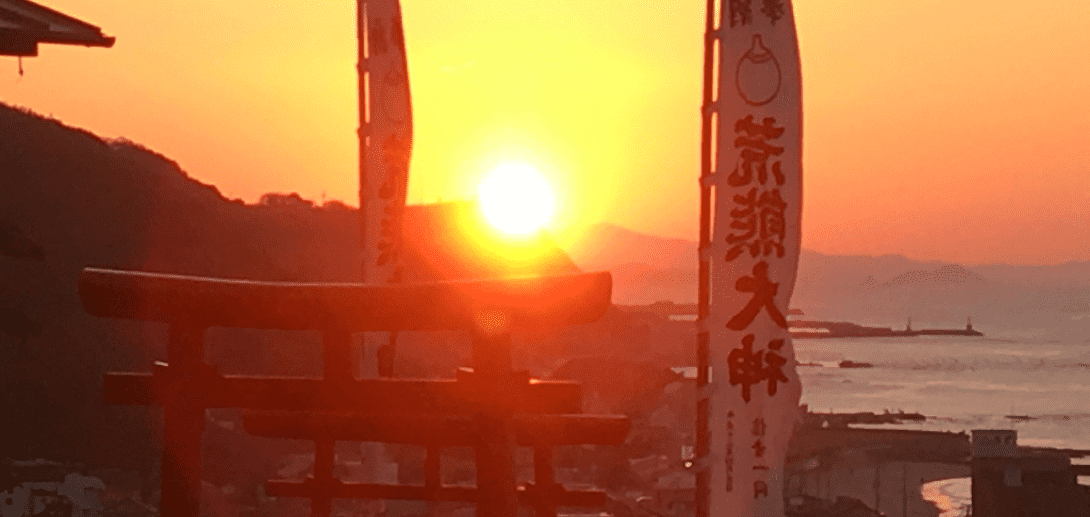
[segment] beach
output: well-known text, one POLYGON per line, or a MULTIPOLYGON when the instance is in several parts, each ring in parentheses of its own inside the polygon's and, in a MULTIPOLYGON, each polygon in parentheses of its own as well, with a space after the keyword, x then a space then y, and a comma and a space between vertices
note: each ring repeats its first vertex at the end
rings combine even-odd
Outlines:
MULTIPOLYGON (((821 365, 799 367, 803 385, 802 401, 812 412, 917 412, 929 417, 924 421, 893 425, 868 426, 938 431, 969 432, 975 429, 1017 429, 1019 445, 1026 446, 1090 450, 1090 362, 1090 341, 1031 339, 1010 336, 988 337, 920 337, 794 340, 798 362, 821 365), (840 368, 836 365, 845 360, 874 364, 872 368, 840 368)), ((924 487, 924 497, 944 510, 943 517, 961 516, 971 494, 968 478, 933 482, 924 487)))

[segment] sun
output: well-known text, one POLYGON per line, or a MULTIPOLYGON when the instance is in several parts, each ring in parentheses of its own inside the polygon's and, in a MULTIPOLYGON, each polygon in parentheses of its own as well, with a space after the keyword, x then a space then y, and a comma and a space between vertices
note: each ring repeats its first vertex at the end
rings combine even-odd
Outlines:
POLYGON ((521 164, 506 164, 495 167, 481 184, 478 191, 480 204, 483 215, 492 226, 509 235, 524 236, 534 233, 548 223, 553 214, 555 202, 551 186, 534 167, 521 164))

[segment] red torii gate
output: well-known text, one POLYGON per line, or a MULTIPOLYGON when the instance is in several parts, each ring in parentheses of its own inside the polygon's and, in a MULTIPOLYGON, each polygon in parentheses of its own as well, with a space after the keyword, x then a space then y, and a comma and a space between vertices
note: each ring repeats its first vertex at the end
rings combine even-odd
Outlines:
POLYGON ((312 498, 312 516, 329 516, 333 498, 387 498, 476 502, 481 517, 513 517, 519 501, 533 505, 539 517, 554 516, 556 506, 599 506, 605 503, 604 491, 568 491, 553 480, 551 446, 569 444, 618 444, 626 437, 630 422, 621 415, 581 415, 581 396, 576 383, 531 380, 527 374, 511 372, 510 333, 514 330, 539 329, 597 320, 611 304, 610 273, 398 285, 271 283, 85 268, 78 287, 85 310, 94 316, 164 322, 170 326, 166 363, 156 363, 152 373, 106 373, 103 395, 108 403, 164 406, 161 514, 165 517, 196 517, 200 506, 200 445, 206 408, 231 407, 265 411, 244 415, 244 427, 254 435, 315 440, 316 453, 313 477, 302 482, 269 481, 268 495, 312 498), (472 332, 474 370, 461 370, 456 380, 356 380, 351 375, 350 344, 353 331, 464 330, 472 332), (322 330, 325 372, 322 379, 222 376, 203 361, 203 333, 211 326, 289 330, 322 330), (333 449, 336 439, 427 445, 425 484, 421 486, 345 483, 333 477, 333 449), (440 447, 472 444, 476 449, 477 488, 442 486, 439 477, 440 447), (535 484, 516 487, 514 452, 515 444, 534 446, 535 484))

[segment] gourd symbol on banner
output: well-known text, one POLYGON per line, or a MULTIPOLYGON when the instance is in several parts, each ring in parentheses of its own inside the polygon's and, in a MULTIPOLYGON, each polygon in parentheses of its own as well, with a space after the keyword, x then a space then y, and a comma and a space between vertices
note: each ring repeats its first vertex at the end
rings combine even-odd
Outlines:
POLYGON ((705 395, 708 444, 705 455, 704 499, 696 515, 782 516, 786 447, 799 416, 798 405, 801 389, 786 318, 799 256, 801 209, 801 91, 797 42, 790 2, 782 0, 724 0, 715 35, 720 46, 717 81, 720 98, 710 101, 718 122, 714 151, 715 170, 708 170, 705 184, 714 189, 714 222, 707 245, 709 309, 703 327, 707 333, 708 357, 716 386, 705 395))
POLYGON ((741 97, 748 104, 754 106, 760 106, 770 102, 778 95, 781 82, 781 74, 778 61, 769 49, 764 46, 761 35, 753 35, 752 46, 740 59, 736 71, 736 86, 741 97))

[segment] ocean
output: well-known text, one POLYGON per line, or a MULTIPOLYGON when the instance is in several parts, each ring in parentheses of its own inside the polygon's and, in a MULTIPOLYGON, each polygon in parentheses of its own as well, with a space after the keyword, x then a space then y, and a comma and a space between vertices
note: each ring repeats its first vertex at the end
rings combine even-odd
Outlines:
MULTIPOLYGON (((1034 340, 1022 338, 925 336, 910 338, 798 339, 794 340, 798 362, 821 365, 798 367, 803 384, 802 402, 815 412, 903 411, 920 413, 928 417, 925 422, 889 426, 901 429, 968 431, 975 429, 1016 429, 1019 445, 1090 450, 1090 340, 1034 340), (841 360, 871 363, 873 368, 838 368, 841 360)), ((961 516, 969 500, 970 484, 967 478, 932 483, 924 487, 925 497, 945 509, 944 517, 961 516)), ((1080 478, 1081 483, 1090 484, 1090 478, 1080 478)))

